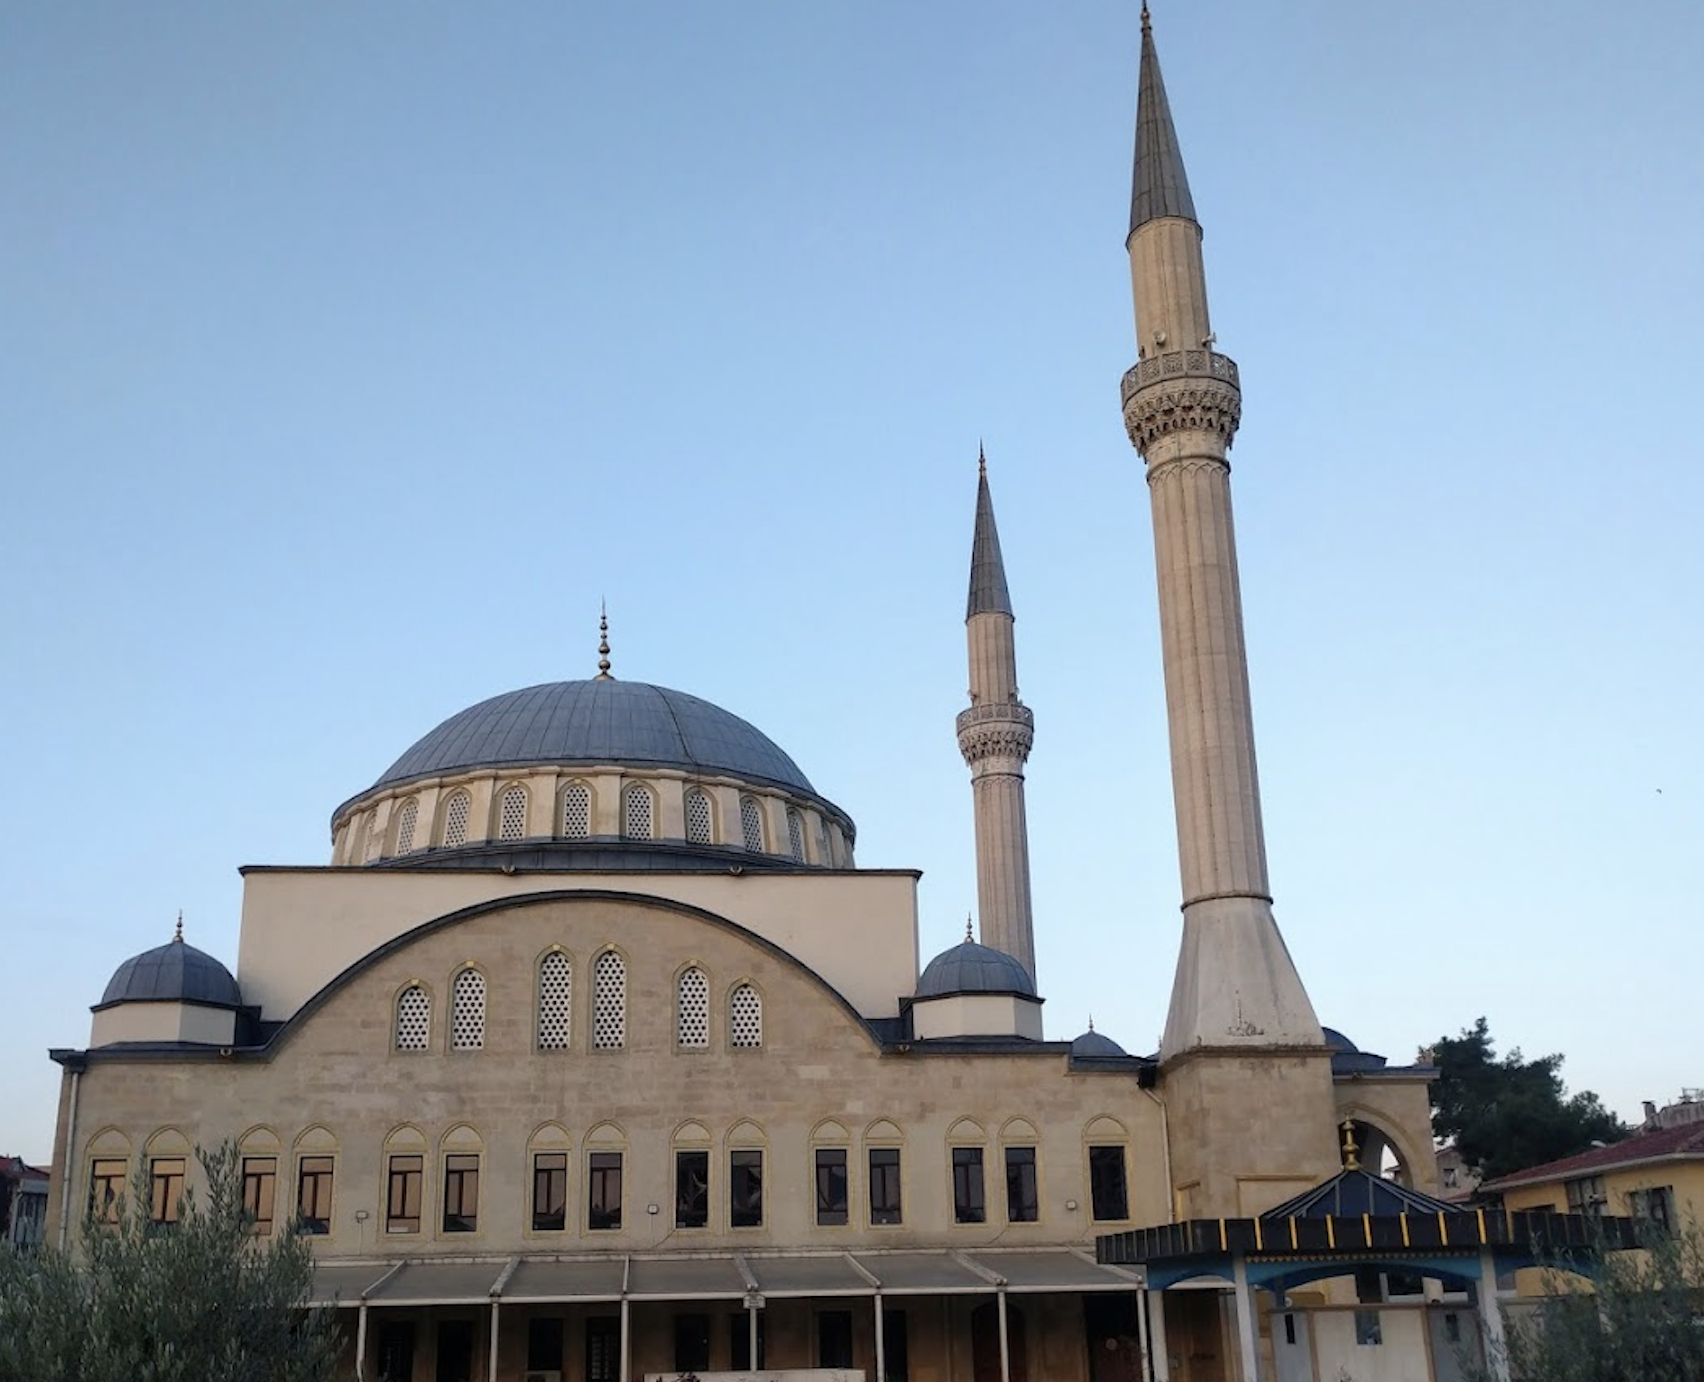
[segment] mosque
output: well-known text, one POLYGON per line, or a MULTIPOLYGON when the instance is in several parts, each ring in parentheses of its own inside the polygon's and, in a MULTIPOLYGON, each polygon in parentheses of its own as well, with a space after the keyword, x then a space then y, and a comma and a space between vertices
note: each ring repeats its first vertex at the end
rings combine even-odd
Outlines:
POLYGON ((95 1007, 88 1049, 52 1052, 63 1071, 54 1160, 54 1234, 111 1209, 138 1166, 148 1169, 153 1217, 167 1223, 198 1173, 193 1148, 234 1140, 258 1234, 295 1220, 314 1239, 317 1300, 339 1314, 350 1378, 618 1382, 641 1376, 827 1370, 903 1382, 1127 1382, 1150 1377, 1202 1382, 1270 1374, 1282 1331, 1219 1280, 1152 1291, 1144 1268, 1096 1256, 1096 1238, 1200 1221, 1243 1222, 1344 1172, 1343 1138, 1416 1192, 1436 1189, 1424 1067, 1392 1067, 1321 1025, 1273 919, 1262 830, 1226 456, 1241 418, 1238 365, 1218 350, 1208 311, 1201 235, 1145 14, 1128 237, 1139 351, 1121 386, 1125 420, 1151 490, 1182 889, 1181 947, 1160 1051, 1134 1055, 1092 1029, 1070 1042, 1044 1039, 1036 968, 1023 779, 1037 718, 1019 697, 1013 609, 986 468, 977 480, 966 614, 970 699, 955 726, 974 792, 979 934, 920 964, 915 872, 858 868, 856 822, 776 743, 740 717, 689 693, 616 677, 605 641, 596 676, 502 693, 449 717, 332 812, 329 864, 247 867, 235 972, 178 936, 119 965, 95 1007))

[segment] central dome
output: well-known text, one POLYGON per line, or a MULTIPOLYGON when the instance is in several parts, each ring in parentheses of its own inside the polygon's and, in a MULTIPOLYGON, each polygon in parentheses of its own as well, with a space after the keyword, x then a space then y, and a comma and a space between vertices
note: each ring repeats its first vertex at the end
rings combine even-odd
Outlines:
POLYGON ((452 715, 408 749, 373 785, 376 789, 477 768, 548 764, 579 765, 632 764, 735 777, 816 795, 808 779, 785 752, 752 724, 709 702, 686 693, 646 683, 601 678, 543 684, 498 695, 452 715))

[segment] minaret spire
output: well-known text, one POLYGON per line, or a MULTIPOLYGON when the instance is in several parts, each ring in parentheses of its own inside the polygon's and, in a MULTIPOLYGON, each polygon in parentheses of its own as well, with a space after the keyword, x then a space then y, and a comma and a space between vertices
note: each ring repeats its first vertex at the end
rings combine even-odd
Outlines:
POLYGON ((976 836, 978 903, 982 943, 1016 957, 1035 976, 1033 925, 1023 771, 1033 740, 1033 715, 1019 698, 1016 670, 1014 620, 988 480, 985 450, 979 445, 979 470, 966 620, 971 707, 957 716, 957 738, 972 775, 976 836))

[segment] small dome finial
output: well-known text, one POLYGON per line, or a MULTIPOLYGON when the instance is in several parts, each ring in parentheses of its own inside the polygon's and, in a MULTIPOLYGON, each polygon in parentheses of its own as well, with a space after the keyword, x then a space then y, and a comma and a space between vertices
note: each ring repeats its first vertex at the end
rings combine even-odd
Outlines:
POLYGON ((986 479, 987 471, 985 448, 981 439, 979 439, 979 479, 986 479))
POLYGON ((173 939, 175 943, 183 943, 184 939, 183 930, 183 914, 182 909, 179 909, 177 916, 174 935, 173 939))
POLYGON ((600 599, 599 641, 598 680, 613 680, 611 673, 610 649, 608 637, 607 604, 600 599))
POLYGON ((1354 1171, 1361 1169, 1358 1156, 1359 1148, 1354 1136, 1354 1121, 1346 1118, 1342 1124, 1344 1136, 1342 1151, 1345 1170, 1354 1171))
POLYGON ((969 943, 974 940, 972 919, 971 914, 967 912, 965 935, 965 942, 969 943))
POLYGON ((1088 1031, 1093 1034, 1095 1030, 1094 1018, 1090 1012, 1088 1019, 1088 1031))

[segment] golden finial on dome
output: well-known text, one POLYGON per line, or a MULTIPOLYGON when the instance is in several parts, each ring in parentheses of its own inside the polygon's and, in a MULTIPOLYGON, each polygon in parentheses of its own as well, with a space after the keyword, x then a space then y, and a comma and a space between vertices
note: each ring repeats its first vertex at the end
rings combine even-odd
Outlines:
POLYGON ((1354 1136, 1354 1121, 1346 1118, 1342 1124, 1344 1136, 1342 1152, 1345 1170, 1356 1171, 1361 1169, 1358 1157, 1359 1148, 1354 1136))
POLYGON ((598 649, 599 655, 597 680, 613 680, 611 673, 610 648, 608 637, 607 604, 600 599, 600 620, 599 627, 600 637, 598 649))

